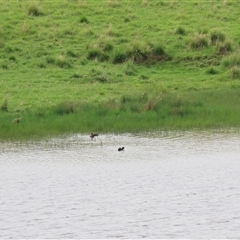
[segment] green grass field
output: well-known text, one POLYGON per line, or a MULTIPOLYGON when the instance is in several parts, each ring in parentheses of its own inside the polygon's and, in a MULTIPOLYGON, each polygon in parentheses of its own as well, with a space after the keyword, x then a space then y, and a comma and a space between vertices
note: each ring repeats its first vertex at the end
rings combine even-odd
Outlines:
POLYGON ((48 0, 30 1, 14 0, 8 1, 0 0, 0 139, 13 139, 51 136, 67 133, 99 131, 104 132, 128 132, 161 129, 215 128, 240 127, 240 1, 211 1, 107 0, 100 1, 72 0, 52 1, 48 0), (17 118, 21 118, 19 124, 13 121, 17 118))

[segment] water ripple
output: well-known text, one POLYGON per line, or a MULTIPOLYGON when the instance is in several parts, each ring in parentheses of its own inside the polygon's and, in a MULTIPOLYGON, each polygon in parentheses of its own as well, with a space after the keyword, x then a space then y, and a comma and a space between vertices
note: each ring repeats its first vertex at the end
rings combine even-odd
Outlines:
POLYGON ((127 238, 240 238, 239 230, 240 212, 239 202, 240 198, 239 176, 240 166, 240 140, 238 132, 221 132, 159 132, 140 134, 112 135, 100 135, 96 140, 92 140, 86 135, 77 134, 61 138, 48 139, 44 141, 24 143, 20 142, 0 143, 0 238, 127 238), (117 152, 119 146, 125 146, 125 152, 117 152))

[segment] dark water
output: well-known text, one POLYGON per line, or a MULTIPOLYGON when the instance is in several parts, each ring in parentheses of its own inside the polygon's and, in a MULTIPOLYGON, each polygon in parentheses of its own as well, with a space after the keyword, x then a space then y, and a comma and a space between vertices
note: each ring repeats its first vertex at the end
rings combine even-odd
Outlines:
POLYGON ((14 143, 0 143, 0 238, 96 238, 225 238, 240 238, 240 137, 238 132, 211 131, 213 132, 163 132, 134 135, 103 135, 92 141, 85 135, 76 135, 59 139, 50 139, 42 142, 14 143), (117 148, 125 146, 125 152, 118 152, 117 148))

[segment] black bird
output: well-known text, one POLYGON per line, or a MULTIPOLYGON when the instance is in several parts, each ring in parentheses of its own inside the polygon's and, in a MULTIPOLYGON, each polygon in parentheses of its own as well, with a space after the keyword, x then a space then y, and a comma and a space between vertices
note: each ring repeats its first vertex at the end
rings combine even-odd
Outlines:
POLYGON ((100 134, 95 133, 91 133, 90 136, 91 140, 92 139, 100 134))
POLYGON ((123 151, 124 149, 124 147, 120 147, 119 149, 118 147, 118 151, 123 151))

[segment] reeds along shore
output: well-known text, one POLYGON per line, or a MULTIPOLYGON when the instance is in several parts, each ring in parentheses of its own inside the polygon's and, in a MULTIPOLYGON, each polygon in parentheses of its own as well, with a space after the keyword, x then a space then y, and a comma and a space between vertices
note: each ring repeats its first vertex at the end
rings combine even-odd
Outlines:
MULTIPOLYGON (((126 97, 118 102, 112 101, 104 103, 100 105, 75 106, 71 112, 65 110, 58 111, 59 105, 52 109, 48 109, 36 111, 22 112, 21 121, 16 123, 14 119, 20 119, 14 117, 15 113, 5 112, 0 114, 0 139, 12 139, 53 136, 69 133, 75 133, 79 132, 86 133, 94 130, 97 132, 136 132, 161 129, 175 130, 178 129, 200 129, 228 127, 239 127, 240 111, 238 111, 239 105, 239 90, 233 89, 226 91, 209 91, 179 95, 167 95, 161 94, 161 97, 157 96, 154 98, 146 98, 144 101, 141 96, 137 98, 126 97)), ((97 133, 93 133, 95 138, 97 133)))

